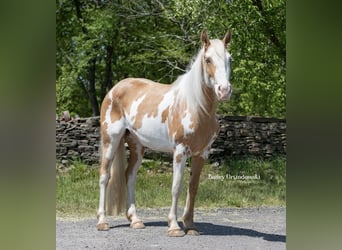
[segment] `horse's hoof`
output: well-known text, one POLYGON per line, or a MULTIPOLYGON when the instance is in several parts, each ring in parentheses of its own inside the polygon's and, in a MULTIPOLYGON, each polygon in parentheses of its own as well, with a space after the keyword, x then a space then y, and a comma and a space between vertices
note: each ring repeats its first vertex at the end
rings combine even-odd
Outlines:
POLYGON ((195 236, 199 236, 200 234, 197 228, 187 228, 189 229, 185 229, 185 233, 188 235, 195 236))
POLYGON ((169 229, 168 232, 168 236, 171 237, 183 237, 185 234, 185 232, 178 228, 176 229, 169 229))
POLYGON ((144 229, 145 227, 144 223, 141 221, 137 221, 135 222, 130 224, 130 227, 134 229, 144 229))
POLYGON ((109 224, 107 223, 99 223, 101 224, 97 224, 97 230, 100 231, 107 231, 111 228, 109 228, 109 224))

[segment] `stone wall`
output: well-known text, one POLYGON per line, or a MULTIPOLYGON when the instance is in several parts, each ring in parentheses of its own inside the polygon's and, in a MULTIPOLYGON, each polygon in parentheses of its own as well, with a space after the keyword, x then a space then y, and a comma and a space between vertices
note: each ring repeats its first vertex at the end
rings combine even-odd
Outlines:
MULTIPOLYGON (((221 128, 220 134, 212 146, 209 158, 211 162, 221 161, 232 156, 239 157, 250 155, 258 156, 264 158, 270 157, 276 155, 286 155, 286 120, 282 119, 239 116, 220 116, 218 117, 221 128)), ((84 118, 74 119, 67 122, 56 119, 56 160, 58 164, 66 166, 73 160, 80 160, 90 165, 98 164, 99 160, 100 134, 99 121, 99 117, 84 118)), ((147 151, 144 158, 149 158, 171 160, 171 154, 157 153, 151 151, 147 151)))

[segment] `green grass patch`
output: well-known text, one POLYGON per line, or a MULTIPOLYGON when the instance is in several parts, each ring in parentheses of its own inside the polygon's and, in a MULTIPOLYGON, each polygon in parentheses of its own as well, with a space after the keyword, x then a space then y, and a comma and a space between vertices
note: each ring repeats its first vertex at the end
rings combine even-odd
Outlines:
MULTIPOLYGON (((205 165, 203 169, 198 193, 196 199, 196 207, 206 208, 221 207, 244 207, 267 206, 285 206, 286 202, 285 198, 286 190, 286 160, 283 156, 267 160, 261 160, 256 158, 236 159, 230 160, 219 166, 215 166, 205 165)), ((99 196, 98 175, 98 169, 89 167, 79 162, 74 164, 74 168, 64 173, 57 172, 56 177, 56 210, 58 216, 71 215, 87 216, 95 214, 97 209, 99 196)), ((172 167, 168 167, 161 162, 153 161, 143 163, 139 170, 136 186, 136 199, 137 207, 169 207, 171 203, 172 167)), ((182 195, 179 201, 179 206, 183 207, 185 204, 186 192, 190 171, 188 166, 185 171, 184 183, 182 195)))

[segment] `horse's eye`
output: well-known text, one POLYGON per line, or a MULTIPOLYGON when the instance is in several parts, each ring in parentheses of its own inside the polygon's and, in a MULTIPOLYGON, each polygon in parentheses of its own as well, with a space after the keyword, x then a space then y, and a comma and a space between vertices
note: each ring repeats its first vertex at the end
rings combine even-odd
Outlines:
POLYGON ((205 58, 205 62, 208 64, 212 63, 211 62, 211 58, 205 58))

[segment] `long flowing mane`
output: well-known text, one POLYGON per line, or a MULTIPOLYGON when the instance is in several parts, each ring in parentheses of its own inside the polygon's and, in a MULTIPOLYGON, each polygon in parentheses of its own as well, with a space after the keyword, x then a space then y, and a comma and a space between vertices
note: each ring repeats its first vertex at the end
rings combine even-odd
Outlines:
POLYGON ((202 76, 203 78, 202 69, 202 57, 204 49, 203 48, 196 54, 195 58, 186 73, 178 77, 176 81, 173 84, 175 89, 178 93, 176 99, 176 104, 181 102, 186 101, 187 107, 200 108, 201 111, 207 112, 205 105, 205 97, 203 93, 202 87, 203 81, 202 76))

